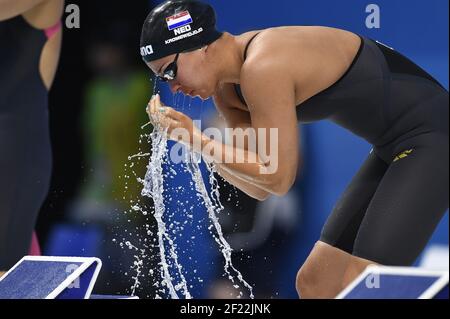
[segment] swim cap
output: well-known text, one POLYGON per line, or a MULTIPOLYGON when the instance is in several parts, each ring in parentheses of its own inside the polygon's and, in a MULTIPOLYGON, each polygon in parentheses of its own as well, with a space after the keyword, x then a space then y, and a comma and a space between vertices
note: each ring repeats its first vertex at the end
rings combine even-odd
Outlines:
POLYGON ((221 37, 222 33, 216 30, 216 17, 214 9, 210 5, 194 0, 169 0, 159 5, 150 12, 144 23, 141 36, 141 55, 144 61, 149 62, 174 54, 208 45, 221 37))

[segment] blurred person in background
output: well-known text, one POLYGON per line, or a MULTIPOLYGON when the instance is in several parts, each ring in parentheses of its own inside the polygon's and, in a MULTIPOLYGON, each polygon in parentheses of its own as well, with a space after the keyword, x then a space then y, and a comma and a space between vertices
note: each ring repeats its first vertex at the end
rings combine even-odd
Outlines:
POLYGON ((128 162, 128 157, 140 152, 148 153, 150 147, 145 143, 139 144, 139 136, 146 132, 140 128, 148 122, 148 118, 142 115, 142 108, 148 96, 152 94, 152 85, 145 73, 137 70, 127 63, 128 59, 124 48, 117 42, 105 40, 105 36, 100 38, 93 42, 88 54, 93 77, 86 85, 85 101, 82 118, 82 127, 85 149, 85 163, 89 170, 85 172, 85 181, 82 186, 77 200, 79 204, 83 203, 72 217, 82 220, 86 217, 93 219, 105 220, 109 217, 104 215, 105 209, 101 207, 114 206, 124 208, 130 205, 130 199, 136 200, 140 194, 140 184, 136 183, 133 172, 138 176, 145 175, 145 161, 140 161, 129 170, 130 178, 126 178, 126 165, 131 165, 132 161, 128 162))
MULTIPOLYGON (((102 258, 104 270, 100 276, 96 290, 112 293, 106 283, 114 283, 114 293, 123 292, 130 287, 128 280, 133 272, 129 269, 133 262, 133 251, 121 248, 119 244, 128 241, 134 242, 148 231, 143 228, 135 232, 139 225, 146 224, 145 217, 132 211, 131 207, 137 203, 146 200, 141 198, 142 185, 137 182, 137 177, 145 176, 148 157, 137 157, 129 160, 130 156, 140 153, 144 154, 150 152, 150 146, 143 135, 153 128, 150 126, 140 129, 149 121, 142 110, 152 93, 153 84, 146 73, 135 67, 131 61, 126 43, 127 33, 119 31, 122 23, 116 21, 103 29, 101 33, 92 36, 87 54, 92 77, 86 85, 82 118, 82 130, 84 145, 84 163, 87 168, 78 195, 68 207, 67 218, 72 226, 87 224, 100 230, 102 242, 90 244, 99 248, 94 254, 102 258)), ((151 287, 144 287, 146 293, 151 294, 151 287)), ((145 283, 145 277, 140 280, 145 283)))
POLYGON ((0 0, 0 271, 6 271, 29 252, 33 232, 40 208, 47 195, 49 187, 52 165, 52 156, 49 130, 48 93, 52 85, 58 64, 62 37, 61 18, 64 6, 64 0, 0 0))

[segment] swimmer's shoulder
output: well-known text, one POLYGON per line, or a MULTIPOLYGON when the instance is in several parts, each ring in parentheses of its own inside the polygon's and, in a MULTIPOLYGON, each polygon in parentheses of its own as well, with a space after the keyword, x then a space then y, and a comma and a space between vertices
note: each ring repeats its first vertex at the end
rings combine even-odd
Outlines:
POLYGON ((298 66, 303 61, 302 57, 301 42, 300 38, 301 34, 301 27, 275 27, 266 29, 254 31, 244 34, 248 41, 246 45, 246 57, 242 69, 241 78, 249 73, 264 69, 270 70, 278 67, 280 71, 285 71, 294 62, 292 59, 293 51, 297 52, 295 62, 298 66))
POLYGON ((318 26, 281 26, 248 32, 241 35, 245 41, 251 40, 247 50, 247 57, 245 62, 249 62, 253 60, 268 58, 272 59, 286 57, 292 58, 293 54, 297 58, 295 62, 300 63, 302 62, 301 58, 310 55, 315 52, 318 46, 322 47, 335 45, 340 46, 347 43, 351 46, 355 46, 355 43, 359 43, 359 36, 349 31, 330 27, 318 26))
POLYGON ((302 27, 275 27, 264 29, 251 31, 240 35, 241 40, 239 41, 243 42, 243 52, 246 47, 246 57, 245 61, 266 56, 276 56, 283 53, 284 49, 289 48, 289 42, 291 37, 294 36, 298 37, 302 33, 299 33, 302 27))
POLYGON ((241 87, 244 94, 247 93, 248 85, 258 79, 265 79, 266 82, 270 79, 277 81, 280 80, 280 84, 295 80, 292 66, 294 61, 298 68, 304 60, 301 58, 301 54, 298 55, 299 59, 292 60, 292 48, 289 44, 290 39, 282 39, 282 37, 291 36, 292 28, 288 27, 278 27, 261 30, 254 34, 253 39, 248 47, 246 57, 241 70, 241 87))
MULTIPOLYGON (((261 30, 251 43, 247 51, 247 58, 244 63, 241 72, 241 86, 244 94, 250 94, 253 86, 250 84, 257 79, 271 79, 284 85, 294 87, 298 92, 300 87, 306 92, 313 90, 316 85, 316 79, 321 77, 322 73, 317 71, 323 70, 324 65, 330 65, 336 68, 341 64, 343 69, 356 53, 360 40, 358 36, 348 31, 334 28, 318 26, 288 26, 286 27, 278 27, 261 30)), ((297 100, 301 100, 300 95, 297 100)))

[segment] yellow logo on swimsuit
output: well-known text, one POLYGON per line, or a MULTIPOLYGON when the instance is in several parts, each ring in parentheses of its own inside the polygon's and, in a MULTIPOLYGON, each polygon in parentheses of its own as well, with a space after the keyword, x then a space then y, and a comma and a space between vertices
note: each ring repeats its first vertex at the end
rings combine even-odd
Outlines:
POLYGON ((394 158, 393 162, 396 162, 409 156, 414 150, 415 149, 408 149, 410 150, 406 150, 402 152, 394 158))

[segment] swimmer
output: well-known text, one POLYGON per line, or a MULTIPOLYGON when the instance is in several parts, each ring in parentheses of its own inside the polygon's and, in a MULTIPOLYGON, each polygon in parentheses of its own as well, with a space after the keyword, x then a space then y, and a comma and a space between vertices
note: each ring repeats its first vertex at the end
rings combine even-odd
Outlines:
POLYGON ((58 64, 62 36, 61 19, 64 8, 64 0, 0 0, 0 162, 0 271, 8 270, 24 256, 28 255, 33 232, 40 208, 46 198, 50 182, 52 160, 50 140, 48 112, 48 92, 51 88, 58 64))
POLYGON ((317 26, 281 26, 234 35, 217 30, 215 10, 209 5, 198 1, 172 0, 163 3, 151 11, 144 23, 141 36, 141 55, 146 64, 160 81, 167 82, 172 91, 207 99, 212 97, 216 107, 230 128, 278 129, 278 168, 273 174, 260 174, 268 162, 266 155, 246 150, 247 156, 255 155, 256 163, 223 162, 222 154, 235 154, 235 149, 203 135, 189 117, 162 103, 158 95, 149 102, 148 113, 153 121, 167 128, 169 137, 174 139, 172 132, 179 127, 188 131, 193 136, 181 141, 191 145, 197 139, 203 147, 195 150, 203 153, 204 146, 213 144, 223 151, 221 155, 202 154, 214 163, 222 177, 252 197, 262 201, 272 194, 280 196, 286 194, 294 183, 300 162, 299 157, 298 123, 309 123, 328 119, 370 143, 374 147, 336 205, 324 227, 319 240, 297 274, 296 285, 300 298, 333 298, 369 265, 410 266, 423 250, 448 207, 449 179, 449 108, 448 91, 429 74, 399 52, 364 36, 340 29, 317 26))

